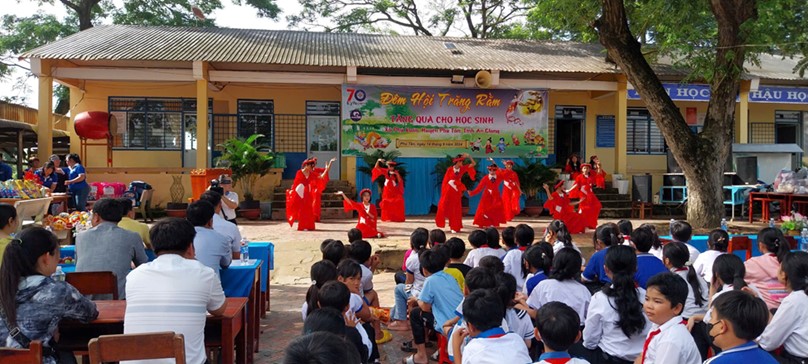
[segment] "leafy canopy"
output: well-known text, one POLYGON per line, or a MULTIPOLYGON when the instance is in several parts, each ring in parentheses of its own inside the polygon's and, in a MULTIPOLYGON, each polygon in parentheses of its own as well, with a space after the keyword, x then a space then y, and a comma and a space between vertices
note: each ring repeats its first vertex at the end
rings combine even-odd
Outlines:
POLYGON ((238 183, 246 198, 252 200, 253 192, 253 187, 259 178, 267 174, 272 168, 274 161, 274 156, 267 145, 258 141, 265 136, 261 134, 254 134, 245 139, 241 138, 236 138, 230 139, 219 145, 223 149, 222 154, 217 161, 217 166, 231 169, 234 182, 238 183))

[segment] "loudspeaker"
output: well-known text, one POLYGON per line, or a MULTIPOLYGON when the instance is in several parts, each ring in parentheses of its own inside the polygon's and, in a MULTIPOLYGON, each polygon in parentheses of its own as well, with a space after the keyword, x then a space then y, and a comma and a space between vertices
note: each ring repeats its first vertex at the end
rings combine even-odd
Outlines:
POLYGON ((632 178, 632 201, 651 202, 653 197, 652 192, 652 175, 633 175, 632 178))
POLYGON ((682 173, 682 170, 678 163, 675 159, 671 151, 669 149, 667 152, 667 173, 682 173))
POLYGON ((736 158, 735 162, 738 176, 744 183, 753 184, 757 183, 758 178, 757 161, 757 156, 750 156, 748 157, 740 157, 736 158))

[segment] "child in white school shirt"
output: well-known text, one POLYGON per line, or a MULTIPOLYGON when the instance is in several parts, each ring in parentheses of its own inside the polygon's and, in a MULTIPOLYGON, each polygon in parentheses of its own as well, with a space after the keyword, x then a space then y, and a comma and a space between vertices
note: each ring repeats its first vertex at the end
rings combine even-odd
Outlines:
POLYGON ((523 339, 519 335, 512 333, 507 333, 501 326, 505 311, 505 307, 501 299, 494 290, 477 290, 465 298, 463 305, 464 318, 467 328, 457 330, 452 333, 455 356, 455 362, 466 364, 522 363, 529 363, 531 360, 523 339), (461 353, 460 344, 467 336, 471 338, 461 353))
POLYGON ((764 331, 757 340, 763 350, 772 351, 782 346, 783 350, 780 355, 779 361, 797 363, 808 358, 808 311, 808 253, 800 251, 788 253, 783 260, 778 275, 778 280, 784 285, 790 293, 784 299, 764 331))
POLYGON ((579 315, 579 321, 584 322, 589 303, 591 299, 591 294, 587 288, 579 282, 582 260, 581 255, 575 250, 571 248, 563 248, 554 256, 551 277, 540 282, 527 298, 520 297, 520 302, 529 308, 530 317, 535 318, 537 309, 550 302, 556 301, 564 303, 573 308, 579 315))
POLYGON ((504 249, 495 248, 490 246, 489 238, 485 231, 481 230, 475 230, 470 233, 468 239, 469 243, 474 247, 468 254, 464 263, 472 268, 479 266, 479 260, 486 256, 495 256, 500 259, 505 255, 504 249))
POLYGON ((691 335, 686 326, 686 322, 681 315, 688 293, 688 283, 673 273, 662 272, 654 276, 648 281, 644 308, 646 315, 653 325, 645 341, 642 354, 639 360, 644 364, 698 364, 702 362, 698 349, 691 335))
POLYGON ((590 364, 586 360, 578 358, 571 358, 568 349, 581 338, 580 325, 580 320, 577 313, 570 307, 560 302, 550 302, 539 309, 537 317, 535 321, 535 337, 542 342, 544 346, 544 353, 539 357, 539 361, 533 364, 590 364))

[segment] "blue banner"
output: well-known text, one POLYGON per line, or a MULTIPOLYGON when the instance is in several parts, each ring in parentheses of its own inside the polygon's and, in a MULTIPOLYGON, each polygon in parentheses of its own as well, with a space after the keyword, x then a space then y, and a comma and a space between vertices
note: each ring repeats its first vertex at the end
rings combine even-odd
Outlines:
POLYGON ((808 88, 777 87, 767 86, 762 86, 756 91, 750 91, 749 96, 749 102, 769 103, 808 104, 808 88))
MULTIPOLYGON (((689 84, 675 84, 663 84, 663 86, 673 101, 693 101, 708 102, 710 99, 711 93, 709 85, 689 84)), ((630 88, 627 92, 627 98, 630 100, 640 100, 640 97, 636 90, 630 88)))

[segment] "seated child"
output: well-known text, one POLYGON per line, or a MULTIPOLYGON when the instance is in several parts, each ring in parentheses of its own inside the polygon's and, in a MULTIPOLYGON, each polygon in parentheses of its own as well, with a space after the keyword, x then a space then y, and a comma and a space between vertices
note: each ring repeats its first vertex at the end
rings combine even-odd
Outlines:
POLYGON ((363 238, 362 231, 357 228, 351 228, 348 232, 348 242, 349 244, 354 241, 358 240, 362 240, 363 238))
POLYGON ((778 275, 781 281, 790 293, 785 297, 768 325, 757 341, 764 350, 773 351, 782 345, 781 362, 791 362, 796 363, 805 362, 808 357, 808 325, 805 324, 808 320, 808 252, 789 252, 782 261, 781 269, 778 275))
POLYGON ((627 245, 631 245, 630 237, 633 230, 633 225, 630 220, 622 219, 617 222, 617 226, 619 233, 619 239, 622 240, 622 244, 627 245))
POLYGON ((423 287, 424 281, 424 277, 421 270, 419 258, 419 254, 426 249, 428 237, 428 230, 421 228, 416 228, 410 236, 410 245, 413 253, 408 257, 405 264, 406 274, 406 278, 405 283, 397 284, 394 290, 395 304, 394 308, 391 312, 391 318, 392 322, 388 325, 388 329, 398 331, 404 331, 409 330, 410 325, 407 321, 408 301, 411 297, 417 297, 423 287))
POLYGON ((692 265, 696 260, 700 254, 698 250, 693 246, 689 243, 692 236, 692 228, 690 224, 685 221, 675 221, 671 226, 671 236, 674 242, 679 242, 684 243, 687 248, 689 253, 689 257, 688 262, 692 265))
POLYGON ((464 319, 466 323, 466 329, 460 329, 452 335, 459 338, 453 342, 456 361, 464 364, 507 363, 529 363, 530 359, 527 348, 522 337, 513 333, 507 333, 501 326, 505 308, 500 297, 492 290, 479 290, 470 294, 463 302, 464 319), (467 335, 470 340, 461 353, 460 343, 467 335))
POLYGON ((526 311, 515 308, 515 300, 517 292, 515 279, 510 274, 502 273, 497 276, 498 283, 497 291, 501 298, 506 309, 505 314, 505 319, 509 331, 521 336, 525 342, 527 348, 530 349, 534 336, 532 319, 526 311))
POLYGON ((636 286, 633 277, 637 267, 637 259, 633 250, 630 246, 616 245, 609 248, 605 258, 605 271, 612 283, 608 286, 604 286, 601 291, 594 294, 589 306, 583 334, 583 346, 592 352, 589 357, 596 363, 623 364, 632 362, 641 354, 644 342, 650 327, 650 322, 644 317, 642 305, 645 300, 645 290, 636 286))
POLYGON ((605 257, 610 247, 620 245, 619 233, 615 224, 607 223, 598 226, 593 237, 596 252, 591 257, 581 276, 587 281, 594 282, 599 282, 605 284, 611 282, 604 269, 604 265, 605 257))
POLYGON ((661 261, 663 257, 662 252, 663 242, 659 237, 656 225, 649 223, 641 224, 639 228, 647 228, 652 232, 653 238, 652 242, 651 247, 648 252, 656 257, 661 261))
POLYGON ((335 266, 347 256, 346 248, 342 241, 338 240, 326 239, 324 243, 329 242, 320 248, 323 255, 323 260, 328 260, 332 262, 335 266))
POLYGON ((366 330, 368 326, 363 326, 355 315, 354 308, 351 307, 351 294, 349 289, 344 283, 336 281, 331 281, 323 285, 319 291, 318 296, 317 307, 320 309, 329 307, 343 313, 346 321, 346 325, 353 325, 359 334, 366 349, 368 354, 367 359, 374 359, 378 357, 378 352, 374 353, 374 346, 366 330))
POLYGON ((380 335, 378 335, 376 330, 380 327, 378 320, 374 319, 371 312, 370 307, 360 295, 361 290, 362 272, 359 264, 350 259, 345 259, 337 266, 338 276, 337 280, 347 286, 351 293, 350 307, 356 317, 361 320, 366 331, 374 340, 373 345, 372 359, 378 358, 378 350, 375 340, 380 340, 380 335))
POLYGON ((440 332, 443 324, 453 316, 455 308, 459 305, 463 298, 456 281, 453 277, 442 271, 450 258, 441 249, 424 250, 420 257, 420 265, 424 273, 425 279, 423 289, 418 297, 409 298, 414 304, 417 300, 417 306, 410 311, 410 324, 413 336, 413 348, 417 351, 406 361, 414 363, 428 363, 428 357, 426 351, 426 331, 431 324, 435 330, 440 332))
POLYGON ((587 288, 579 282, 582 260, 581 255, 575 250, 571 248, 563 248, 555 255, 550 276, 538 284, 524 303, 530 308, 531 317, 536 318, 536 311, 547 303, 556 301, 564 303, 573 308, 579 315, 579 322, 584 322, 589 303, 592 295, 587 288))
POLYGON ((560 220, 553 220, 548 226, 546 230, 544 240, 552 245, 554 253, 556 253, 560 250, 565 247, 574 249, 580 253, 580 249, 572 242, 572 236, 567 228, 566 224, 560 220))
POLYGON ((541 242, 532 246, 526 250, 523 256, 522 270, 522 274, 525 279, 525 283, 521 291, 525 296, 529 296, 537 285, 542 281, 546 279, 551 269, 554 255, 551 245, 545 242, 541 242))
POLYGON ((769 317, 769 312, 765 302, 745 292, 739 291, 730 291, 713 301, 711 321, 707 323, 708 333, 713 340, 713 344, 721 349, 721 353, 703 363, 708 364, 726 364, 747 363, 774 364, 779 363, 771 355, 759 347, 754 341, 765 330, 769 317))
POLYGON ((535 232, 528 224, 518 224, 513 232, 513 240, 509 242, 505 239, 506 233, 510 227, 503 230, 503 240, 508 248, 507 253, 503 259, 504 267, 504 271, 515 278, 517 286, 517 291, 521 291, 524 285, 525 277, 522 271, 522 258, 524 253, 532 244, 535 237, 535 232))
POLYGON ((501 259, 500 259, 495 256, 486 256, 479 260, 479 267, 485 268, 491 270, 495 274, 504 273, 504 265, 501 259))
POLYGON ((649 253, 654 243, 655 233, 649 228, 641 226, 633 231, 631 235, 631 240, 637 251, 637 271, 634 276, 635 281, 640 287, 645 289, 647 281, 653 276, 659 273, 668 271, 661 259, 649 253))
POLYGON ((323 260, 313 264, 310 269, 310 276, 312 283, 307 291, 305 300, 301 308, 302 320, 305 321, 308 315, 319 307, 317 306, 319 291, 323 286, 323 285, 331 281, 337 281, 338 273, 336 266, 330 260, 323 260))
MULTIPOLYGON (((712 307, 712 303, 719 297, 724 294, 736 290, 741 290, 748 287, 756 297, 760 297, 760 292, 756 287, 745 282, 745 267, 741 258, 733 254, 724 254, 716 258, 712 266, 713 273, 710 285, 710 291, 712 294, 710 301, 709 307, 712 307)), ((705 323, 710 322, 712 310, 708 308, 702 319, 705 323)), ((694 319, 699 320, 698 315, 694 319)))
POLYGON ((570 307, 560 302, 550 302, 539 309, 537 317, 535 320, 535 335, 537 339, 540 339, 544 347, 544 353, 539 357, 539 361, 533 364, 554 364, 558 363, 579 364, 588 364, 589 362, 583 359, 576 358, 572 358, 568 352, 569 348, 579 340, 581 336, 579 315, 570 307))
MULTIPOLYGON (((466 277, 466 284, 464 292, 464 296, 468 296, 469 294, 479 290, 492 290, 496 288, 498 283, 496 276, 491 270, 481 267, 471 269, 466 277)), ((466 328, 463 318, 462 301, 457 307, 455 311, 455 316, 448 320, 443 325, 443 333, 450 338, 447 350, 450 360, 456 361, 453 341, 456 338, 451 334, 461 329, 466 328)), ((462 349, 467 344, 467 340, 457 339, 461 341, 458 346, 462 349)), ((503 318, 502 324, 507 324, 503 318)))
POLYGON ((283 364, 321 364, 344 363, 360 363, 359 355, 355 349, 342 338, 331 333, 325 332, 317 332, 298 337, 291 341, 284 351, 284 355, 283 364))
MULTIPOLYGON (((687 261, 689 253, 685 244, 678 242, 671 242, 663 248, 664 263, 672 272, 679 276, 688 283, 688 295, 683 310, 681 314, 686 320, 706 313, 708 306, 708 289, 705 281, 696 275, 695 270, 692 266, 687 265, 687 261)), ((707 359, 709 343, 706 333, 706 327, 704 323, 695 319, 690 330, 696 344, 703 360, 707 359)))
MULTIPOLYGON (((306 318, 303 329, 303 334, 306 335, 318 332, 329 332, 345 339, 345 341, 351 344, 355 347, 361 358, 367 358, 369 355, 360 335, 357 331, 354 326, 347 326, 345 316, 333 308, 328 307, 315 310, 306 318)), ((359 360, 362 362, 366 362, 366 360, 359 360)))
POLYGON ((698 364, 702 362, 698 348, 686 326, 686 322, 681 315, 688 293, 688 283, 674 273, 664 272, 654 276, 647 282, 646 299, 644 305, 644 310, 648 319, 653 325, 645 341, 640 361, 644 364, 698 364))
POLYGON ((728 245, 730 240, 727 232, 721 229, 715 229, 709 233, 707 242, 709 250, 699 254, 693 265, 697 275, 703 278, 707 283, 712 282, 712 267, 713 263, 717 257, 727 252, 728 245))
POLYGON ((428 243, 427 247, 431 249, 434 246, 442 244, 446 242, 446 237, 445 232, 441 229, 434 229, 429 232, 429 236, 428 243))
POLYGON ((469 234, 468 241, 474 247, 468 254, 464 262, 467 265, 473 268, 478 266, 479 260, 486 256, 495 256, 501 259, 504 254, 503 249, 495 249, 489 245, 489 240, 485 231, 481 230, 474 230, 469 234))
POLYGON ((785 239, 785 237, 779 228, 770 228, 768 227, 761 230, 758 234, 758 248, 761 253, 760 256, 753 257, 745 262, 746 272, 745 280, 759 288, 761 292, 761 297, 767 304, 770 309, 777 309, 780 305, 782 301, 789 294, 779 278, 781 262, 790 251, 790 245, 785 239))
POLYGON ((497 256, 501 259, 505 256, 506 252, 502 247, 500 243, 500 236, 499 232, 497 228, 491 227, 487 227, 489 228, 484 229, 487 239, 489 246, 494 249, 497 256))
POLYGON ((463 263, 463 256, 465 253, 465 244, 460 238, 454 237, 451 238, 443 245, 445 250, 449 255, 449 262, 445 270, 449 274, 453 276, 457 280, 461 290, 461 292, 464 291, 466 274, 472 269, 463 263))

